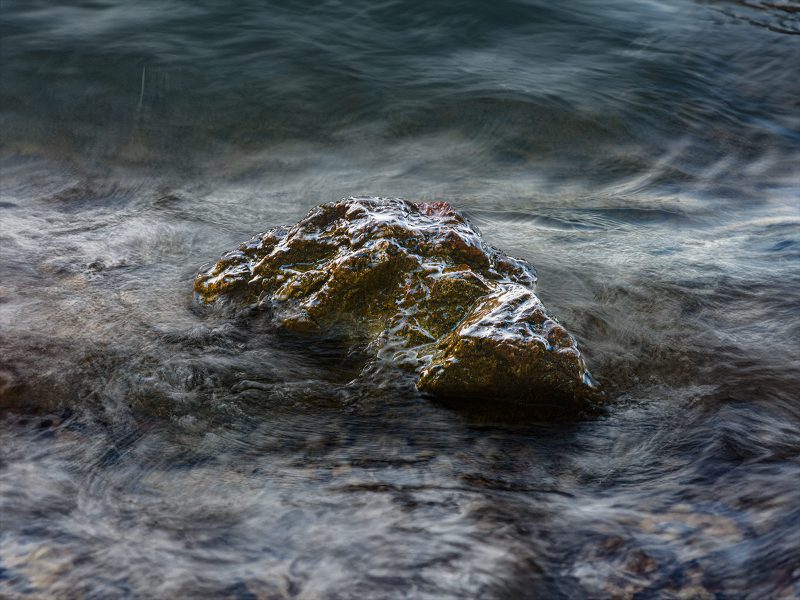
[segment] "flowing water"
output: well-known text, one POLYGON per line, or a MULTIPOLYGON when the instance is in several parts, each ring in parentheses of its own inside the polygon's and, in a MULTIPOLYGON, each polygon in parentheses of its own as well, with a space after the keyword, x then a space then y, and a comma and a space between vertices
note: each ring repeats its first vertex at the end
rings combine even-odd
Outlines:
POLYGON ((796 1, 587 0, 506 2, 283 2, 1 0, 0 10, 0 594, 4 598, 794 598, 800 596, 800 7, 796 1), (335 348, 278 334, 258 314, 230 317, 201 308, 192 300, 192 277, 201 266, 260 230, 298 220, 314 204, 360 194, 449 201, 478 225, 488 242, 537 266, 541 299, 578 338, 594 375, 613 401, 606 415, 573 423, 542 423, 498 410, 437 404, 392 381, 353 379, 360 366, 335 348))

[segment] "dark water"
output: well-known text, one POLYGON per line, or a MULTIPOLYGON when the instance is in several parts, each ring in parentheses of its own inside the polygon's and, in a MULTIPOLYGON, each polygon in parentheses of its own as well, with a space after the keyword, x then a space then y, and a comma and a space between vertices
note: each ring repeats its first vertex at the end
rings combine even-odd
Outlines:
POLYGON ((790 1, 355 2, 1 1, 0 78, 0 596, 7 598, 796 598, 800 593, 800 4, 790 1), (191 283, 196 269, 253 233, 296 220, 317 203, 357 193, 448 200, 471 217, 490 243, 537 265, 543 302, 574 332, 615 405, 600 419, 548 425, 497 412, 439 406, 390 381, 351 381, 358 368, 332 349, 274 335, 258 315, 235 319, 209 314, 192 304, 191 283))

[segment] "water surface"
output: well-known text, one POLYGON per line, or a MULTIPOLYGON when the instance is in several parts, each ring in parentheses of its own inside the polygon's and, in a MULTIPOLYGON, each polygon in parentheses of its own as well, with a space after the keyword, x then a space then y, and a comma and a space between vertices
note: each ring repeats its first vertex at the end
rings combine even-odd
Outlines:
POLYGON ((11 598, 607 598, 790 598, 800 595, 800 80, 800 11, 796 2, 718 1, 426 2, 45 2, 0 2, 0 408, 0 595, 11 598), (540 424, 507 412, 432 404, 398 381, 353 380, 360 366, 337 349, 275 334, 262 314, 234 317, 196 307, 190 287, 197 268, 260 230, 296 221, 317 203, 360 194, 449 201, 469 216, 490 243, 537 266, 542 301, 577 337, 595 375, 614 402, 605 417, 576 423, 540 424))

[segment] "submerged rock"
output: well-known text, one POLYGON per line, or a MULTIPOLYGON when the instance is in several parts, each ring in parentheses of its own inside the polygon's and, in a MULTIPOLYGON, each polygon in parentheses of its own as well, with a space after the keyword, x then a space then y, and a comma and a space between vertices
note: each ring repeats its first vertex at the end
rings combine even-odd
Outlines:
POLYGON ((571 410, 589 407, 598 396, 574 339, 556 320, 548 315, 534 291, 536 277, 533 267, 486 244, 477 229, 445 202, 413 203, 406 200, 358 197, 316 207, 294 227, 278 227, 251 239, 196 276, 194 288, 205 304, 224 299, 248 305, 254 303, 270 307, 283 328, 305 335, 335 335, 356 343, 368 342, 375 356, 394 355, 397 363, 414 373, 419 391, 446 398, 515 399, 571 410))

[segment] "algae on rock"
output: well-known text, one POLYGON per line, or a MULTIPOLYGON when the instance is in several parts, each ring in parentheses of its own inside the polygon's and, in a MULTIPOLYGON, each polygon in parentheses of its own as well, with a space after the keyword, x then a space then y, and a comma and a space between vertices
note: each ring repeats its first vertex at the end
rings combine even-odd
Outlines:
POLYGON ((318 206, 292 228, 278 227, 257 236, 221 257, 213 266, 197 275, 194 287, 200 299, 207 304, 224 298, 236 303, 268 305, 283 328, 305 335, 332 333, 355 342, 372 342, 375 349, 388 342, 408 350, 419 391, 442 397, 522 400, 540 404, 558 404, 569 410, 590 407, 598 396, 574 339, 557 321, 548 315, 534 291, 536 273, 528 263, 508 256, 485 243, 477 229, 445 202, 415 203, 400 199, 358 197, 318 206))

